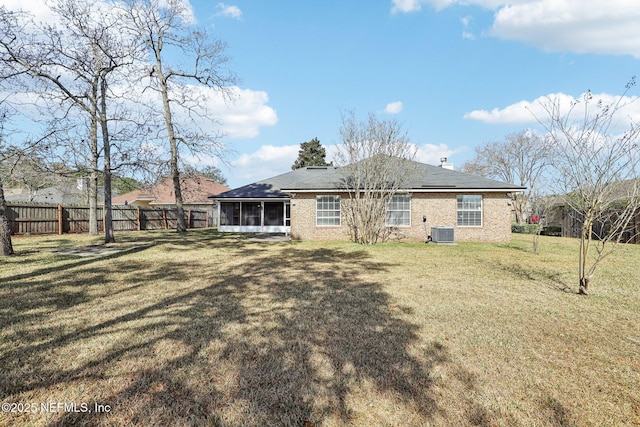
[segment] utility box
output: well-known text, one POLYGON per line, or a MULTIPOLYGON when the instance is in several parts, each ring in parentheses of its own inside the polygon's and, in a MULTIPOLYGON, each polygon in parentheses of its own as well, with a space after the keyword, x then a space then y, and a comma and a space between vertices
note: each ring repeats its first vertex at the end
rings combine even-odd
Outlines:
POLYGON ((454 227, 436 226, 431 228, 431 238, 434 243, 454 243, 454 227))

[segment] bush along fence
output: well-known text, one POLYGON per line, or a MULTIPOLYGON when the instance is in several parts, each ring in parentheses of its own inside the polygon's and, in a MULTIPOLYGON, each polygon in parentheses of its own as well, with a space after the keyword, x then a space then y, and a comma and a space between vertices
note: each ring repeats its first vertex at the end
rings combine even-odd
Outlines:
POLYGON ((538 224, 512 224, 511 229, 512 233, 527 234, 537 234, 539 231, 541 235, 556 236, 562 236, 562 228, 559 226, 546 225, 541 227, 540 230, 538 224))
MULTIPOLYGON (((89 229, 89 207, 76 205, 67 206, 59 205, 28 203, 7 203, 7 214, 11 230, 13 235, 47 234, 86 233, 89 229)), ((165 208, 130 206, 113 206, 112 211, 112 223, 115 231, 154 230, 164 230, 177 228, 177 208, 165 208)), ((205 228, 209 226, 209 212, 202 210, 185 209, 185 212, 188 228, 205 228)), ((104 209, 101 205, 97 210, 99 231, 104 232, 104 209)))

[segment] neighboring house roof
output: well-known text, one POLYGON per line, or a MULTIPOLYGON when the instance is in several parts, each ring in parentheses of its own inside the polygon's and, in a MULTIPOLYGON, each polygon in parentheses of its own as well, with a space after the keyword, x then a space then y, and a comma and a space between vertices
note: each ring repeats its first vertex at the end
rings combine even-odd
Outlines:
MULTIPOLYGON (((236 198, 290 198, 288 193, 295 192, 338 191, 345 191, 345 186, 347 171, 344 167, 326 166, 328 167, 310 167, 302 168, 210 197, 215 199, 236 198)), ((523 191, 525 187, 501 182, 464 173, 437 166, 406 160, 406 165, 415 177, 403 190, 415 192, 423 192, 500 191, 523 191)))
MULTIPOLYGON (((181 188, 183 203, 188 204, 211 204, 209 196, 228 191, 229 187, 223 185, 203 176, 197 175, 181 177, 181 188)), ((157 184, 149 188, 136 190, 113 198, 111 202, 115 205, 121 205, 138 201, 146 201, 152 204, 175 204, 175 196, 172 178, 166 178, 157 184)))
MULTIPOLYGON (((45 203, 71 205, 75 204, 86 205, 88 202, 88 193, 86 190, 78 189, 76 185, 72 184, 59 185, 61 186, 42 188, 37 190, 35 195, 31 196, 29 190, 20 188, 14 189, 5 189, 5 199, 9 202, 22 202, 45 203)), ((97 193, 101 201, 103 197, 103 189, 97 193)))

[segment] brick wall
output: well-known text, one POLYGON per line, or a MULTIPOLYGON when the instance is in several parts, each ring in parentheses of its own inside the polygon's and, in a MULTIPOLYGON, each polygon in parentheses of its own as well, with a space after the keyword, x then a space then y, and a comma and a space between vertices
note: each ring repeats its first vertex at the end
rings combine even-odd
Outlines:
MULTIPOLYGON (((344 211, 342 210, 341 226, 316 226, 316 195, 321 194, 309 193, 298 193, 291 200, 291 235, 292 239, 301 240, 349 240, 349 233, 348 228, 345 222, 344 211)), ((348 194, 341 194, 341 200, 348 198, 348 194)))
MULTIPOLYGON (((483 227, 457 227, 457 202, 455 193, 413 193, 411 201, 411 227, 398 227, 392 239, 407 241, 425 241, 427 236, 430 232, 432 226, 445 226, 454 227, 455 241, 477 241, 502 242, 511 240, 511 208, 508 203, 510 199, 503 193, 481 193, 483 197, 483 227), (425 224, 422 220, 424 215, 427 219, 425 224)), ((349 232, 343 213, 341 226, 316 226, 316 193, 298 193, 291 201, 291 235, 293 239, 306 240, 349 240, 349 232)), ((348 199, 348 194, 341 194, 342 201, 348 199)))

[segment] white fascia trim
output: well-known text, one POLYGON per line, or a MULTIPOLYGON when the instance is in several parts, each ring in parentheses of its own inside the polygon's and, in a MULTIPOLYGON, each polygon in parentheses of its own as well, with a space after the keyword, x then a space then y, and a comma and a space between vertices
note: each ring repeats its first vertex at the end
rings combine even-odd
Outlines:
MULTIPOLYGON (((504 193, 515 193, 524 192, 524 189, 491 189, 481 188, 475 189, 453 188, 421 188, 417 189, 400 189, 395 192, 403 194, 410 193, 487 193, 491 192, 504 193)), ((283 190, 288 193, 348 193, 353 192, 345 189, 328 189, 306 190, 283 190)))
POLYGON ((277 202, 290 201, 290 198, 218 198, 220 199, 213 198, 214 201, 219 202, 248 202, 246 201, 253 202, 271 202, 269 201, 277 202))
POLYGON ((498 193, 516 193, 523 192, 523 189, 492 189, 488 188, 468 189, 460 189, 456 188, 454 189, 449 189, 445 188, 439 189, 436 188, 432 189, 413 189, 408 191, 415 193, 489 193, 493 192, 498 193))

